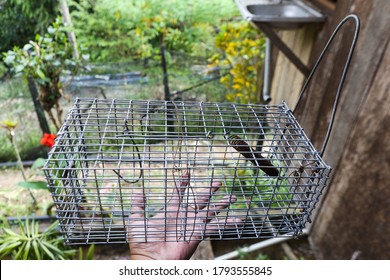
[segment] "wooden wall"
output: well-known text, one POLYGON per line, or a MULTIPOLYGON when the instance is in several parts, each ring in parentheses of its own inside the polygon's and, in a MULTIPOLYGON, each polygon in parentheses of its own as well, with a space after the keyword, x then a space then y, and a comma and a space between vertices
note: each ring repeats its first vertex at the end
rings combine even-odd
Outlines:
MULTIPOLYGON (((294 64, 289 61, 286 56, 281 53, 274 58, 274 72, 271 89, 272 95, 272 104, 279 104, 284 100, 291 109, 294 106, 304 80, 305 76, 296 68, 294 64)), ((318 32, 318 26, 310 25, 299 28, 296 30, 291 30, 279 31, 279 36, 282 40, 300 59, 306 66, 309 62, 310 56, 316 33, 318 32)), ((274 46, 272 50, 278 52, 274 46)))
MULTIPOLYGON (((340 20, 350 13, 357 13, 361 19, 361 31, 357 47, 340 102, 334 128, 324 158, 333 168, 331 180, 316 216, 310 235, 310 240, 319 258, 332 259, 350 259, 353 255, 363 259, 390 259, 390 243, 388 239, 390 235, 390 44, 390 0, 344 0, 337 2, 336 10, 327 20, 318 35, 313 37, 314 43, 309 65, 317 58, 326 41, 340 20)), ((353 33, 353 23, 348 23, 336 41, 316 75, 297 113, 297 118, 317 148, 321 147, 338 82, 353 33)), ((296 92, 294 81, 287 81, 289 75, 295 75, 293 69, 280 69, 287 65, 279 63, 275 73, 271 95, 276 103, 283 99, 291 98, 291 92, 296 92)))

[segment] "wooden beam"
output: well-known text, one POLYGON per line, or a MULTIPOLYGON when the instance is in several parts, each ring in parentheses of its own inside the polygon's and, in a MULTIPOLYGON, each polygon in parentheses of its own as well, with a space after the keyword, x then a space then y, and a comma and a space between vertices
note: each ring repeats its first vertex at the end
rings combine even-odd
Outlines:
POLYGON ((273 30, 273 29, 266 24, 262 23, 256 23, 256 24, 264 33, 279 50, 299 69, 300 73, 301 71, 305 76, 309 76, 310 70, 294 53, 279 37, 273 30))

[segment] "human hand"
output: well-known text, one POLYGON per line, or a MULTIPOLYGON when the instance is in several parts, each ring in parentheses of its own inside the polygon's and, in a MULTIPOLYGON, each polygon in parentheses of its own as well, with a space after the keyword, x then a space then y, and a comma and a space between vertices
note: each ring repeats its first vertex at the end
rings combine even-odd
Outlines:
POLYGON ((212 183, 210 188, 197 192, 196 196, 196 200, 191 203, 186 203, 187 198, 184 194, 190 185, 190 176, 187 174, 182 177, 179 185, 173 193, 168 201, 165 209, 160 210, 157 214, 152 217, 145 218, 145 198, 141 192, 134 195, 128 225, 128 234, 131 259, 135 260, 148 259, 172 260, 189 259, 196 249, 201 240, 205 239, 209 235, 226 226, 236 226, 242 222, 239 218, 227 218, 218 220, 214 217, 222 210, 228 207, 230 203, 234 203, 237 198, 233 195, 228 195, 224 197, 216 203, 209 203, 213 194, 221 187, 222 183, 218 181, 212 183))

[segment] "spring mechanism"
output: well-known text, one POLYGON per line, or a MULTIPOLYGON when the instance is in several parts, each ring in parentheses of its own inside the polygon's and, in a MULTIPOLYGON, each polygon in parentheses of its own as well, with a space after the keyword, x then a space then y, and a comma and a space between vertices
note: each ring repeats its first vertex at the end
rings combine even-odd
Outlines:
POLYGON ((268 175, 273 177, 277 177, 279 175, 279 171, 268 159, 263 157, 260 152, 254 151, 248 143, 247 143, 241 138, 237 135, 230 135, 227 139, 230 146, 231 146, 243 156, 247 159, 252 162, 253 165, 258 167, 262 170, 268 175))

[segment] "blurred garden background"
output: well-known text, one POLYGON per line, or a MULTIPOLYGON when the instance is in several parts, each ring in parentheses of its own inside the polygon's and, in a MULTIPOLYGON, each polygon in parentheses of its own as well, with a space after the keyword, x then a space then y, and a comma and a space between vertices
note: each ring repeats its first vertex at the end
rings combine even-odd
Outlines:
MULTIPOLYGON (((51 197, 42 172, 43 165, 61 124, 76 97, 209 101, 264 104, 262 93, 266 39, 263 33, 244 20, 233 0, 199 0, 195 1, 173 0, 0 0, 0 127, 0 259, 129 259, 128 245, 67 247, 59 234, 51 197)), ((284 99, 290 108, 294 107, 303 82, 338 24, 349 14, 357 14, 361 21, 359 38, 342 92, 327 150, 323 159, 333 167, 329 184, 315 212, 309 235, 248 253, 249 241, 202 242, 198 259, 210 259, 234 251, 236 259, 389 259, 390 245, 389 201, 390 159, 389 98, 390 78, 390 1, 386 0, 304 0, 324 17, 324 22, 283 30, 274 30, 274 41, 279 43, 272 46, 270 80, 271 104, 280 104, 284 99), (295 55, 307 71, 301 71, 291 59, 291 52, 295 55)), ((354 34, 354 24, 349 22, 339 33, 313 79, 295 115, 316 148, 321 147, 346 57, 354 34)), ((263 2, 283 3, 278 0, 241 0, 246 3, 263 2)))
MULTIPOLYGON (((73 0, 63 1, 7 0, 0 2, 0 25, 4 27, 0 31, 0 123, 0 218, 17 224, 17 219, 33 218, 21 223, 21 239, 28 227, 32 233, 35 225, 40 227, 39 218, 47 222, 54 211, 41 169, 48 152, 54 143, 55 135, 75 98, 81 97, 174 100, 191 100, 225 102, 262 102, 260 93, 262 66, 264 56, 265 38, 246 21, 242 19, 233 0, 168 1, 152 0, 145 1, 133 0, 73 0)), ((9 232, 4 231, 0 247, 0 257, 17 258, 66 258, 74 256, 60 254, 55 250, 49 254, 45 251, 36 253, 30 244, 7 243, 9 232)), ((46 247, 50 251, 50 242, 46 247)))

